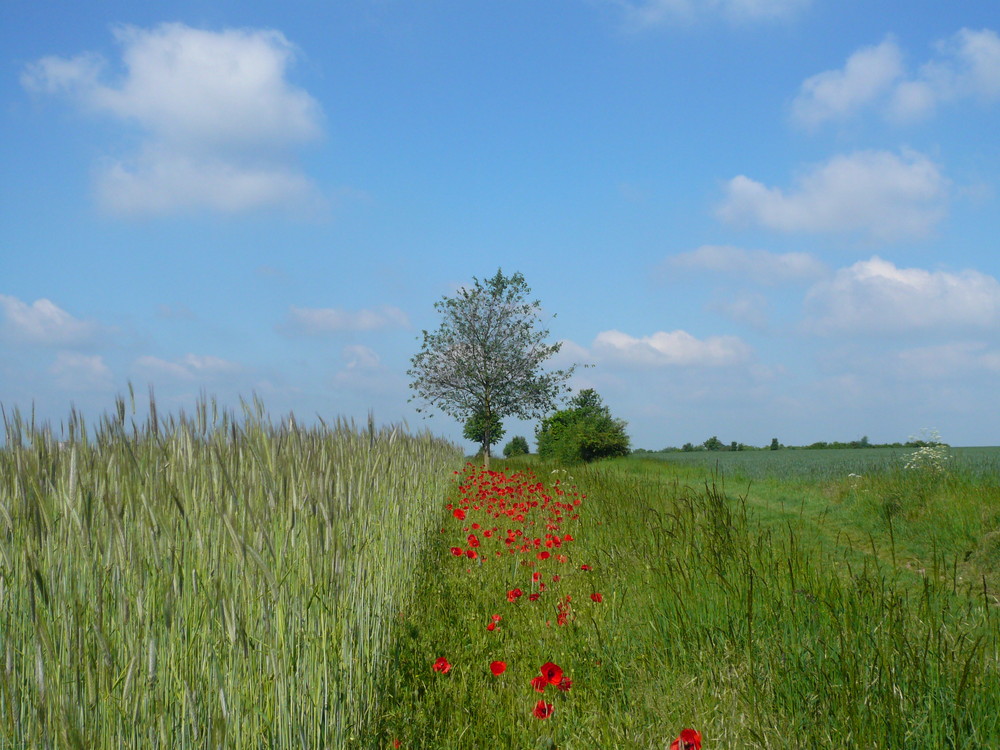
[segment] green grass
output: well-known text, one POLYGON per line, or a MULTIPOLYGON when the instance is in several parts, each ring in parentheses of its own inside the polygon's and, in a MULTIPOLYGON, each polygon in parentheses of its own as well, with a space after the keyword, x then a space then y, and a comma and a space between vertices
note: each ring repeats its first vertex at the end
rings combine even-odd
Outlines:
MULTIPOLYGON (((915 449, 899 448, 836 449, 785 449, 778 450, 677 452, 645 454, 649 459, 665 461, 681 470, 688 469, 703 475, 705 471, 714 471, 730 479, 752 480, 769 479, 820 481, 845 479, 851 474, 868 475, 896 471, 915 449)), ((950 448, 952 472, 975 479, 988 479, 1000 475, 1000 447, 962 447, 950 448)))
MULTIPOLYGON (((839 522, 805 504, 777 505, 724 489, 707 475, 692 483, 663 463, 632 460, 572 469, 577 483, 586 494, 572 555, 595 566, 590 579, 576 572, 564 586, 597 586, 606 599, 563 628, 552 629, 531 609, 517 610, 503 641, 482 629, 487 613, 509 607, 501 599, 515 572, 499 566, 448 565, 447 540, 428 550, 421 587, 382 684, 389 697, 376 747, 397 736, 405 747, 663 747, 686 725, 702 730, 708 747, 741 748, 980 748, 1000 745, 1000 618, 994 594, 959 578, 950 549, 940 549, 926 559, 923 573, 893 563, 889 527, 863 533, 871 512, 846 496, 824 500, 842 506, 839 522), (550 658, 573 674, 574 686, 544 723, 530 716, 530 674, 550 658), (496 681, 484 668, 495 657, 520 665, 510 681, 496 681), (434 658, 443 654, 457 666, 445 677, 429 670, 434 658), (845 524, 858 529, 855 539, 842 531, 845 524)), ((924 511, 939 517, 947 512, 931 504, 924 511)), ((548 467, 520 462, 546 476, 548 467)))

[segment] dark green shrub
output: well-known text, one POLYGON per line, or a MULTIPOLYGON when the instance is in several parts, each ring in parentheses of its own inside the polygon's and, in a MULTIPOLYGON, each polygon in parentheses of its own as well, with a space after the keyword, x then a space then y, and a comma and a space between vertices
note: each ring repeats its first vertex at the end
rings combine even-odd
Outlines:
POLYGON ((503 453, 506 458, 510 458, 516 456, 529 454, 529 446, 526 438, 522 436, 515 436, 504 447, 503 453))
POLYGON ((570 401, 569 408, 558 411, 543 420, 536 433, 539 457, 558 460, 564 463, 587 462, 601 458, 628 455, 630 448, 629 438, 625 431, 626 422, 612 417, 608 408, 593 389, 585 389, 570 401))

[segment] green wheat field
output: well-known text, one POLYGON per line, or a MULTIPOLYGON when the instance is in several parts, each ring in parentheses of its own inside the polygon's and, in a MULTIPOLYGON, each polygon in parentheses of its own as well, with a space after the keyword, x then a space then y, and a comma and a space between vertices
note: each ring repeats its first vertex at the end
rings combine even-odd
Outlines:
POLYGON ((4 413, 6 440, 0 451, 0 748, 667 748, 684 727, 700 731, 704 748, 997 748, 1000 740, 1000 448, 951 449, 942 468, 905 469, 908 450, 794 450, 654 455, 563 467, 524 457, 482 471, 445 440, 404 427, 334 421, 309 428, 271 415, 257 401, 232 414, 206 399, 190 414, 135 416, 134 406, 123 399, 95 425, 74 412, 61 426, 35 425, 29 415, 4 413), (558 665, 564 681, 537 682, 548 664, 558 665))

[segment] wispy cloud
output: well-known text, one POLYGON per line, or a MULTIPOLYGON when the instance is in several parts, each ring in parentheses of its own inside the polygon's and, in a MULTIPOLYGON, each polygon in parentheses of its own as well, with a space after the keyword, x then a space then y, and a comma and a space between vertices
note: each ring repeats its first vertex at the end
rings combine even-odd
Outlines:
POLYGON ((812 0, 612 0, 624 9, 627 27, 644 28, 672 22, 689 22, 703 19, 720 18, 737 23, 778 20, 788 18, 809 5, 812 0))
POLYGON ((610 330, 597 334, 590 348, 590 355, 602 363, 644 367, 712 367, 729 366, 745 362, 750 358, 752 352, 749 346, 738 337, 730 336, 716 336, 700 339, 682 330, 667 332, 661 331, 645 336, 635 337, 617 330, 610 330))
POLYGON ((53 376, 58 387, 70 391, 110 391, 113 387, 113 377, 111 369, 107 366, 100 355, 87 355, 70 352, 59 352, 48 372, 53 376))
POLYGON ((831 279, 819 283, 808 292, 805 301, 807 330, 824 334, 878 334, 920 332, 935 329, 945 330, 1000 329, 1000 283, 993 277, 970 269, 955 273, 914 268, 901 268, 876 256, 839 270, 831 279))
POLYGON ((243 367, 237 363, 209 355, 196 355, 190 353, 178 359, 168 360, 149 355, 138 358, 133 365, 133 369, 139 373, 148 377, 166 377, 181 381, 207 380, 232 376, 243 371, 243 367))
POLYGON ((20 80, 27 89, 41 93, 70 96, 89 112, 109 115, 143 134, 136 152, 127 159, 109 159, 101 166, 97 182, 98 199, 107 210, 122 215, 160 215, 197 208, 232 213, 277 206, 298 206, 318 200, 316 189, 291 158, 291 150, 322 135, 320 106, 307 92, 290 84, 284 77, 296 50, 279 31, 236 29, 212 32, 170 22, 148 30, 124 25, 113 32, 122 50, 123 75, 108 84, 108 61, 90 52, 72 58, 45 57, 26 67, 20 80))
POLYGON ((749 249, 726 245, 703 245, 695 250, 670 256, 664 263, 664 268, 729 275, 767 285, 811 281, 828 273, 826 265, 816 257, 803 252, 779 253, 749 249))
POLYGON ((291 307, 283 321, 274 327, 277 332, 287 336, 323 336, 348 331, 367 331, 390 327, 405 327, 409 325, 408 317, 402 310, 391 306, 384 306, 377 309, 364 309, 356 311, 350 311, 332 308, 307 308, 291 307))
POLYGON ((943 218, 949 183, 934 163, 925 156, 913 151, 905 151, 899 155, 884 151, 861 151, 834 157, 800 175, 791 190, 769 187, 742 174, 727 182, 725 199, 717 210, 718 218, 733 224, 755 225, 782 232, 857 233, 881 241, 926 237, 943 218))
POLYGON ((905 70, 902 51, 894 38, 888 37, 877 45, 861 48, 849 56, 843 68, 821 72, 805 80, 792 104, 791 117, 796 124, 813 128, 829 122, 849 119, 868 109, 874 109, 887 119, 898 122, 906 122, 928 117, 940 105, 966 99, 988 102, 1000 101, 1000 38, 995 31, 963 29, 950 37, 935 43, 935 56, 911 74, 905 70))

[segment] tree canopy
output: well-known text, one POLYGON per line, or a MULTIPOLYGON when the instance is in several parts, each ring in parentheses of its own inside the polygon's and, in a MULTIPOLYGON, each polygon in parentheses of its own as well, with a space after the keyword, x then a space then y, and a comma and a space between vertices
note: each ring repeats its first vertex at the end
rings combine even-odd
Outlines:
POLYGON ((499 416, 495 413, 488 417, 484 411, 478 409, 466 421, 463 431, 463 436, 468 440, 479 443, 484 454, 489 446, 496 445, 502 438, 505 431, 499 416))
POLYGON ((612 417, 609 409, 593 389, 585 389, 570 401, 569 408, 558 411, 543 420, 536 434, 538 456, 545 458, 553 458, 566 463, 595 460, 599 458, 629 455, 630 439, 625 431, 626 421, 612 417))
MULTIPOLYGON (((472 285, 461 289, 455 297, 444 297, 433 305, 441 316, 441 324, 435 332, 422 331, 422 348, 412 359, 408 374, 412 379, 410 386, 424 403, 464 422, 480 411, 485 418, 514 416, 524 419, 541 418, 554 407, 575 367, 545 371, 543 364, 560 349, 560 343, 546 344, 549 331, 540 324, 540 301, 529 301, 530 290, 521 272, 506 277, 499 268, 495 276, 482 280, 474 277, 472 285)), ((488 467, 490 455, 488 442, 483 456, 488 467)))

